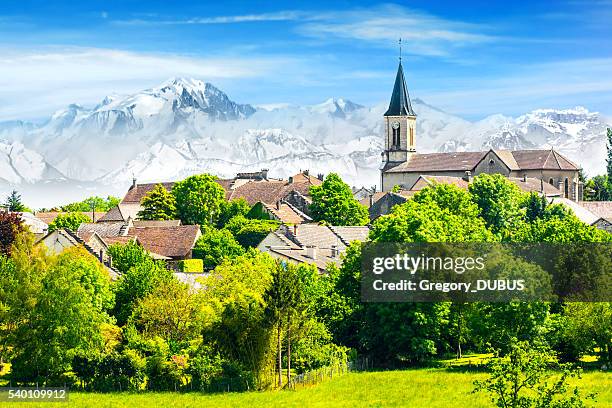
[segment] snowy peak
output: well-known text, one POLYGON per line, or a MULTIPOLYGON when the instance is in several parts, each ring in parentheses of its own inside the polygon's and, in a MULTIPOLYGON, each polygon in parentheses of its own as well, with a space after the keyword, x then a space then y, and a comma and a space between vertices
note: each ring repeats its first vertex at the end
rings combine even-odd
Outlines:
POLYGON ((329 98, 324 102, 318 105, 314 105, 310 107, 313 112, 320 113, 326 113, 332 116, 340 118, 346 118, 347 115, 357 110, 364 108, 364 106, 355 103, 349 100, 346 100, 342 98, 329 98))

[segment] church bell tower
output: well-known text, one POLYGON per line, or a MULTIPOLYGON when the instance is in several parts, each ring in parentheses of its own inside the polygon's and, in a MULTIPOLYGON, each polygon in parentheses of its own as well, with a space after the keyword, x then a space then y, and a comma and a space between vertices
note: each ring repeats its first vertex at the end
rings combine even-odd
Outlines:
POLYGON ((401 56, 396 77, 393 91, 388 109, 384 115, 385 131, 385 149, 383 153, 383 162, 385 167, 399 164, 407 161, 410 154, 416 151, 416 115, 412 109, 408 92, 405 81, 401 59, 401 56))

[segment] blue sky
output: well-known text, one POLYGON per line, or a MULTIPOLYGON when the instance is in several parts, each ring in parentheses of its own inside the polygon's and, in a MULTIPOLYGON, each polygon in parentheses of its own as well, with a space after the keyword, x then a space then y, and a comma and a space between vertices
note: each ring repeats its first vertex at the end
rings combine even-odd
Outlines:
POLYGON ((397 67, 397 38, 403 37, 403 59, 410 94, 449 112, 474 120, 495 113, 517 115, 539 107, 566 108, 580 105, 610 115, 612 106, 612 0, 503 2, 481 1, 420 1, 385 3, 347 1, 249 2, 222 1, 23 1, 0 2, 0 120, 42 118, 69 103, 94 104, 108 94, 133 92, 157 85, 171 76, 191 76, 214 83, 237 101, 254 104, 292 103, 313 105, 331 97, 344 97, 369 106, 388 100, 397 67))

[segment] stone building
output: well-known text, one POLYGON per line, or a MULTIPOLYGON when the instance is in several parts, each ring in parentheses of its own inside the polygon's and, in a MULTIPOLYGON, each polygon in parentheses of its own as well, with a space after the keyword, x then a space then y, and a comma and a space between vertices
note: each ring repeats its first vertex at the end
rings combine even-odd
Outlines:
POLYGON ((412 108, 404 77, 403 68, 400 60, 389 108, 384 115, 385 147, 382 154, 381 181, 381 191, 390 191, 396 186, 409 191, 415 184, 421 175, 461 178, 469 178, 484 173, 492 174, 497 173, 509 178, 526 179, 536 179, 542 183, 548 183, 562 192, 563 197, 576 201, 582 200, 582 184, 579 177, 579 167, 554 149, 546 150, 518 150, 512 151, 491 149, 487 151, 443 153, 417 153, 416 114, 412 108))

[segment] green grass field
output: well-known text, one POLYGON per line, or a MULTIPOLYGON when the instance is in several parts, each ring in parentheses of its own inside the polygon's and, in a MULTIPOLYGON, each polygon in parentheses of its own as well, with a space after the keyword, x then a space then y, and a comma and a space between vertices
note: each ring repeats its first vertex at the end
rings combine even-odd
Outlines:
MULTIPOLYGON (((208 395, 195 393, 179 394, 175 393, 109 394, 75 393, 70 394, 70 401, 66 406, 103 408, 102 407, 282 407, 389 407, 420 407, 437 408, 460 407, 479 408, 492 407, 485 395, 471 393, 473 380, 485 378, 485 374, 470 372, 455 372, 444 369, 416 369, 412 370, 376 372, 350 373, 322 383, 318 385, 293 391, 280 391, 220 394, 208 395)), ((581 388, 584 392, 598 392, 597 400, 593 405, 597 407, 612 407, 612 373, 586 372, 580 382, 581 388)), ((9 407, 25 406, 30 407, 49 407, 50 403, 4 403, 9 407)))

